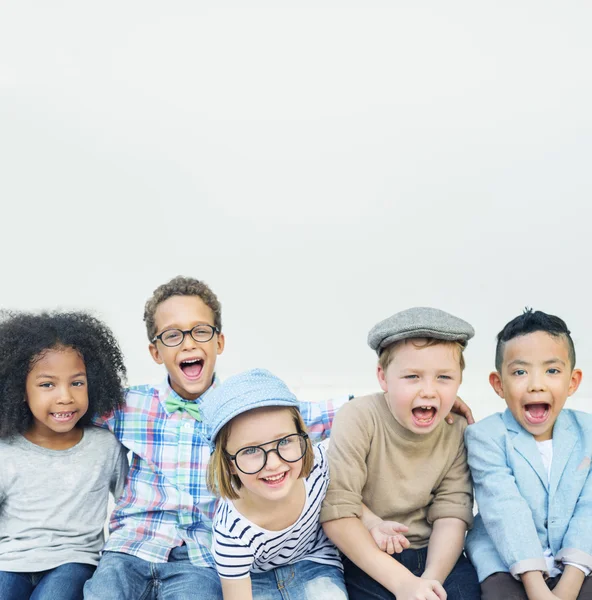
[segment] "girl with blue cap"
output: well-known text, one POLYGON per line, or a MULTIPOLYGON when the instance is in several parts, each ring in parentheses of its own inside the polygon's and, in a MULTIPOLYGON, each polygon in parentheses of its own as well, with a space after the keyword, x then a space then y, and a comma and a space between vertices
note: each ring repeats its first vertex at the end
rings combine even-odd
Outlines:
POLYGON ((329 482, 328 466, 323 446, 311 444, 298 408, 299 404, 284 382, 265 370, 252 370, 230 378, 222 385, 209 391, 204 399, 203 412, 210 429, 211 457, 208 472, 208 486, 222 497, 214 520, 213 537, 213 552, 222 584, 224 600, 279 600, 288 596, 294 600, 347 600, 340 557, 337 550, 325 535, 319 523, 320 508, 329 482))

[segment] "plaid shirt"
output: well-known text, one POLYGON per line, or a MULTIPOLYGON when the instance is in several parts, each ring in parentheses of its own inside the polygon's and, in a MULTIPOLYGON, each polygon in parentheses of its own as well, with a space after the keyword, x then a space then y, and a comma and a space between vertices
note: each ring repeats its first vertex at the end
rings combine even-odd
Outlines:
MULTIPOLYGON (((130 554, 151 562, 166 562, 171 549, 185 543, 188 548, 190 560, 195 566, 216 567, 210 550, 213 520, 217 499, 206 487, 206 471, 210 455, 206 425, 196 420, 185 411, 168 412, 165 406, 166 398, 176 396, 167 379, 158 386, 135 386, 127 391, 125 406, 112 414, 95 420, 95 424, 109 428, 123 445, 132 452, 130 468, 124 492, 118 500, 110 520, 110 534, 104 550, 130 554)), ((313 443, 329 436, 335 413, 350 397, 345 397, 320 403, 301 403, 300 409, 313 443)), ((195 401, 200 403, 203 396, 195 401)))

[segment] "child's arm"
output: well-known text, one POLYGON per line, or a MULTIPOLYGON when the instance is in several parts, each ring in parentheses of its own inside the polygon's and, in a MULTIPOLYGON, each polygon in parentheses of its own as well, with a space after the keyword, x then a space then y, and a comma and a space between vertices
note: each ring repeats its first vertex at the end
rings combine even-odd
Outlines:
POLYGON ((389 554, 400 553, 405 549, 409 548, 410 544, 406 537, 402 534, 408 532, 408 527, 395 521, 386 521, 374 514, 366 505, 362 503, 362 511, 361 518, 362 522, 371 535, 379 549, 389 554))
POLYGON ((452 413, 455 413, 464 417, 469 425, 474 424, 475 422, 472 412, 470 408, 461 398, 457 396, 450 412, 445 419, 447 423, 452 424, 454 420, 452 413))
MULTIPOLYGON (((580 565, 587 569, 592 570, 592 470, 588 464, 588 471, 587 475, 570 520, 564 538, 563 536, 562 546, 556 557, 556 560, 576 565, 580 565)), ((577 477, 577 471, 574 477, 577 477)))
MULTIPOLYGON (((432 531, 428 544, 428 551, 425 572, 423 576, 443 582, 450 573, 463 550, 467 527, 473 524, 473 490, 468 466, 466 450, 462 434, 455 458, 435 490, 433 499, 428 509, 427 518, 432 525, 432 531)), ((461 434, 462 430, 457 433, 461 434)))
POLYGON ((466 428, 465 439, 468 451, 468 461, 474 481, 476 498, 480 514, 486 529, 497 551, 512 575, 517 576, 528 571, 548 572, 542 548, 528 503, 522 496, 516 484, 512 470, 508 467, 504 440, 494 425, 482 423, 466 428))
POLYGON ((560 598, 554 593, 557 589, 557 585, 553 592, 549 589, 544 579, 543 574, 539 571, 529 571, 521 574, 520 578, 525 589, 528 600, 571 600, 570 598, 561 596, 560 598))
POLYGON ((110 485, 110 490, 116 502, 121 495, 122 495, 124 488, 129 468, 129 464, 126 449, 119 443, 119 450, 116 462, 114 467, 110 485))
POLYGON ((330 436, 331 431, 335 415, 340 408, 350 400, 354 396, 345 395, 337 398, 319 402, 299 402, 299 408, 305 424, 306 424, 309 436, 312 442, 316 443, 330 436))
POLYGON ((252 588, 250 575, 246 578, 232 579, 221 578, 221 583, 224 600, 252 600, 252 588))
POLYGON ((554 595, 557 596, 563 600, 575 600, 577 599, 585 579, 585 575, 583 571, 577 567, 570 565, 566 565, 562 574, 559 582, 553 590, 554 595))
POLYGON ((397 561, 377 547, 361 520, 354 517, 324 522, 323 527, 326 534, 344 554, 361 569, 395 595, 398 600, 405 600, 431 598, 435 596, 442 600, 446 598, 444 590, 439 582, 418 578, 397 561))
POLYGON ((467 525, 463 520, 456 518, 440 518, 434 522, 428 545, 428 550, 425 570, 422 576, 424 578, 436 580, 443 583, 452 570, 463 550, 467 525))

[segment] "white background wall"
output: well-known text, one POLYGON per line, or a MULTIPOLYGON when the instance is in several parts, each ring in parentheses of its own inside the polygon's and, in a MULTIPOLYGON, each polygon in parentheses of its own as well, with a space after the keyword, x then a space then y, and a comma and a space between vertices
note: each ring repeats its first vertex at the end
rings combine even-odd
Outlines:
POLYGON ((589 298, 592 131, 592 8, 589 2, 358 1, 240 2, 35 2, 7 0, 0 4, 0 308, 91 308, 114 328, 127 357, 131 384, 157 380, 163 374, 148 356, 142 318, 143 304, 157 285, 180 273, 208 282, 222 299, 227 348, 218 365, 222 377, 256 365, 272 369, 305 397, 374 390, 374 356, 365 343, 367 331, 376 321, 411 305, 437 306, 471 321, 478 333, 467 349, 467 372, 461 391, 479 418, 502 407, 486 381, 493 364, 495 333, 527 305, 563 316, 572 330, 585 379, 573 405, 588 409, 592 391, 592 323, 589 298))

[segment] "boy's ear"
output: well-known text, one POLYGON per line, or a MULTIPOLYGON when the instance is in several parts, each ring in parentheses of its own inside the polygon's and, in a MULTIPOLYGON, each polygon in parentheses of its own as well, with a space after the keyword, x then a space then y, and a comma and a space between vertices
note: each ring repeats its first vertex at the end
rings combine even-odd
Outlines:
POLYGON ((572 373, 569 387, 568 392, 568 396, 571 396, 578 388, 581 382, 582 378, 582 371, 579 369, 573 369, 572 373))
POLYGON ((385 376, 385 374, 384 370, 380 364, 377 367, 377 376, 379 384, 381 388, 385 393, 388 392, 388 388, 385 376))
POLYGON ((219 355, 223 352, 225 345, 225 338, 223 333, 219 333, 217 337, 217 354, 219 355))
POLYGON ((500 396, 503 400, 504 394, 502 380, 500 373, 496 371, 490 373, 489 380, 490 384, 498 396, 500 396))
POLYGON ((158 364, 163 364, 163 360, 157 347, 155 343, 150 343, 148 347, 150 353, 154 361, 158 364))

